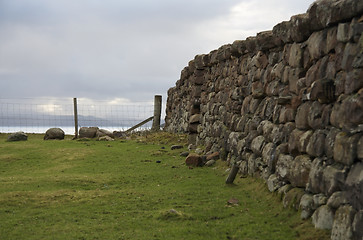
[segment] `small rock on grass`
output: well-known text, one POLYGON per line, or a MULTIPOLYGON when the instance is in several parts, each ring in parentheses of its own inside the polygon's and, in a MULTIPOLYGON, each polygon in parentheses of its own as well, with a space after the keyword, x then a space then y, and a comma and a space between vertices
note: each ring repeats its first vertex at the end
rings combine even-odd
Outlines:
POLYGON ((8 136, 7 141, 7 142, 20 141, 27 141, 28 136, 23 132, 17 132, 15 133, 14 133, 8 136))
POLYGON ((210 160, 206 162, 205 165, 205 166, 209 167, 214 165, 216 162, 215 160, 210 160))
POLYGON ((189 152, 182 152, 180 155, 180 156, 185 157, 187 157, 189 154, 189 152))
POLYGON ((181 145, 173 145, 172 147, 171 145, 171 150, 181 149, 184 147, 181 145))

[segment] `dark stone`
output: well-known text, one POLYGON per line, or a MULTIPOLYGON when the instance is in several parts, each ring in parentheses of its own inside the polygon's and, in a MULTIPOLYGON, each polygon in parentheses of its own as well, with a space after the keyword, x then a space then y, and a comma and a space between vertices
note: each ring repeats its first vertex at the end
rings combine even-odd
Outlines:
POLYGON ((17 132, 15 133, 14 133, 8 136, 7 141, 7 142, 20 141, 27 141, 28 137, 24 132, 17 132))
POLYGON ((189 166, 195 167, 199 167, 203 166, 203 161, 201 156, 197 154, 194 154, 190 153, 187 157, 185 161, 186 165, 189 166))
POLYGON ((81 127, 79 130, 79 138, 92 138, 96 137, 97 130, 100 128, 96 127, 81 127))
POLYGON ((44 140, 48 140, 55 139, 60 140, 64 139, 65 135, 64 131, 62 129, 58 128, 51 128, 47 130, 44 137, 44 140))

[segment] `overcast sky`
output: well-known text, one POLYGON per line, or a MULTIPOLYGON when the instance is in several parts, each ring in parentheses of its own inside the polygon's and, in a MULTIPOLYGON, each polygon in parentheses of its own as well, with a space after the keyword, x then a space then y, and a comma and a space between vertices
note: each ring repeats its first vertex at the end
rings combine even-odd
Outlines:
POLYGON ((143 101, 152 100, 155 94, 162 94, 165 101, 167 91, 179 79, 181 71, 195 55, 209 52, 235 40, 253 36, 258 32, 269 30, 279 22, 290 19, 292 15, 306 12, 312 0, 161 0, 0 0, 0 98, 75 97, 105 100, 126 99, 133 101, 143 101))

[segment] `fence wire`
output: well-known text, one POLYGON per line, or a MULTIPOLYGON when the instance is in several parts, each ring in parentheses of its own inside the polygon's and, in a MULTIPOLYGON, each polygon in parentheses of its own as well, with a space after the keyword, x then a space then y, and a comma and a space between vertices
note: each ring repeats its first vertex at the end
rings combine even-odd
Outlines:
MULTIPOLYGON (((68 134, 74 134, 75 130, 74 125, 74 107, 72 98, 62 99, 35 99, 31 98, 17 99, 0 99, 0 132, 7 133, 12 132, 23 131, 29 133, 43 133, 48 129, 52 127, 57 127, 61 128, 68 134)), ((79 98, 81 99, 77 99, 78 117, 78 127, 97 127, 113 131, 124 131, 131 127, 148 118, 153 116, 153 102, 128 102, 120 100, 116 101, 103 101, 79 98)), ((151 122, 142 126, 137 130, 143 130, 151 128, 151 122)))

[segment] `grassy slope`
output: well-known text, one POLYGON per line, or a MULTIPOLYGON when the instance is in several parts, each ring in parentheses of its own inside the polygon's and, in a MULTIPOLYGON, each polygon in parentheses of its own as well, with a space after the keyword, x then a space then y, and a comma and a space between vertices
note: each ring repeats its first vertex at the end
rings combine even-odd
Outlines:
POLYGON ((298 214, 292 210, 284 209, 276 196, 268 192, 260 180, 251 178, 236 179, 234 186, 225 186, 225 166, 221 161, 215 168, 198 168, 190 169, 184 165, 184 158, 178 156, 181 150, 169 150, 172 143, 177 143, 177 138, 166 135, 156 137, 152 140, 132 141, 99 142, 93 141, 43 141, 39 135, 30 135, 28 142, 5 142, 6 135, 0 134, 0 239, 328 239, 328 233, 315 230, 309 222, 301 221, 298 214), (228 205, 227 201, 233 197, 239 200, 238 205, 228 205))

